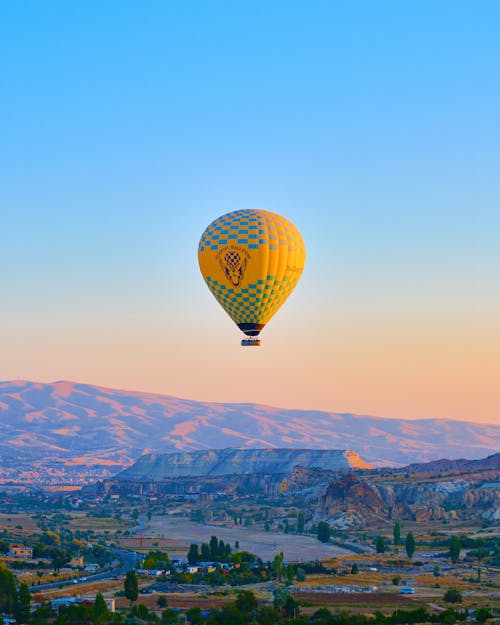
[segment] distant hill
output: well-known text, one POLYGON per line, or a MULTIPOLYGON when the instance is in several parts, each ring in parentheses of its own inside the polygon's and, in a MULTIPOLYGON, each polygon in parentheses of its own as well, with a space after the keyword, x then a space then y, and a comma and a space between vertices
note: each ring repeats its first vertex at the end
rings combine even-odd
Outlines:
POLYGON ((30 480, 50 474, 56 479, 72 474, 83 480, 93 471, 116 473, 147 453, 185 452, 208 449, 241 448, 352 449, 373 466, 400 466, 412 463, 459 457, 480 458, 499 450, 500 426, 434 419, 413 421, 332 412, 282 409, 255 404, 212 403, 181 399, 165 395, 117 390, 64 381, 47 384, 24 381, 0 382, 0 478, 30 480))
POLYGON ((462 458, 453 460, 443 459, 438 460, 422 464, 411 464, 403 469, 418 472, 439 472, 462 471, 472 472, 475 471, 500 470, 500 452, 482 459, 472 460, 462 458))
POLYGON ((370 465, 362 461, 358 454, 349 450, 325 450, 268 448, 266 449, 231 449, 200 451, 178 454, 149 454, 142 457, 132 466, 116 476, 117 480, 160 480, 185 477, 206 477, 232 475, 265 474, 290 474, 296 465, 307 467, 321 467, 329 470, 370 469, 370 465))

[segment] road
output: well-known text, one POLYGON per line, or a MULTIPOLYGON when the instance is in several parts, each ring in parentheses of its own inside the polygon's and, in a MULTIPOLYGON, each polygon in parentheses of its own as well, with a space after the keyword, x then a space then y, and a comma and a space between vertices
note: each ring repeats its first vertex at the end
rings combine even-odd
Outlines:
POLYGON ((79 577, 73 578, 70 580, 54 582, 30 586, 29 588, 31 592, 55 588, 59 588, 62 586, 70 586, 75 584, 91 583, 99 580, 108 579, 117 576, 123 576, 129 571, 135 569, 137 562, 144 557, 134 552, 113 548, 112 550, 117 559, 122 562, 119 566, 112 568, 112 567, 94 574, 84 574, 79 577))

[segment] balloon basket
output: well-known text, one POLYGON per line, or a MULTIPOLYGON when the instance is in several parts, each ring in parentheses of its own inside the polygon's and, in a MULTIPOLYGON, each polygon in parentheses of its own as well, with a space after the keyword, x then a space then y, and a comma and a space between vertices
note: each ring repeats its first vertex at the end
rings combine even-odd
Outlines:
POLYGON ((242 339, 241 344, 241 346, 245 347, 254 346, 260 346, 261 342, 259 338, 249 338, 247 339, 242 339))

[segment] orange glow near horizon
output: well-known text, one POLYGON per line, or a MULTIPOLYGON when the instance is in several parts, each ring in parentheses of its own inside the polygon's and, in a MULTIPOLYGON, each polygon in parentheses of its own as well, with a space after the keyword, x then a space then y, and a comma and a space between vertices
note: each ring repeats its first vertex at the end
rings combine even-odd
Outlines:
MULTIPOLYGON (((385 324, 352 319, 329 324, 327 333, 321 324, 307 328, 298 336, 292 333, 287 323, 271 325, 262 334, 262 348, 246 349, 239 347, 239 333, 222 318, 213 331, 209 340, 204 339, 198 325, 196 331, 176 334, 164 326, 146 329, 116 323, 105 336, 94 330, 79 334, 69 328, 62 334, 26 334, 12 343, 9 358, 9 369, 18 368, 24 378, 47 382, 63 379, 134 391, 152 392, 190 399, 217 402, 249 402, 296 409, 314 409, 397 418, 441 418, 500 424, 498 378, 500 367, 500 351, 493 349, 500 339, 498 326, 491 324, 430 323, 403 321, 385 324), (42 368, 45 372, 44 379, 39 379, 42 368)), ((0 374, 7 380, 6 371, 0 374)))

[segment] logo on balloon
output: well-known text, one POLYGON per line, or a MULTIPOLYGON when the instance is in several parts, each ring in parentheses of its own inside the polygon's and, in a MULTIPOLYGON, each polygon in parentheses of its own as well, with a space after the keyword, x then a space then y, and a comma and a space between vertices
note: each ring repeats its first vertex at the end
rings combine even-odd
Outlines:
POLYGON ((225 248, 218 256, 221 267, 224 272, 227 279, 233 286, 238 287, 242 281, 246 267, 248 258, 248 253, 245 255, 235 248, 225 248))

